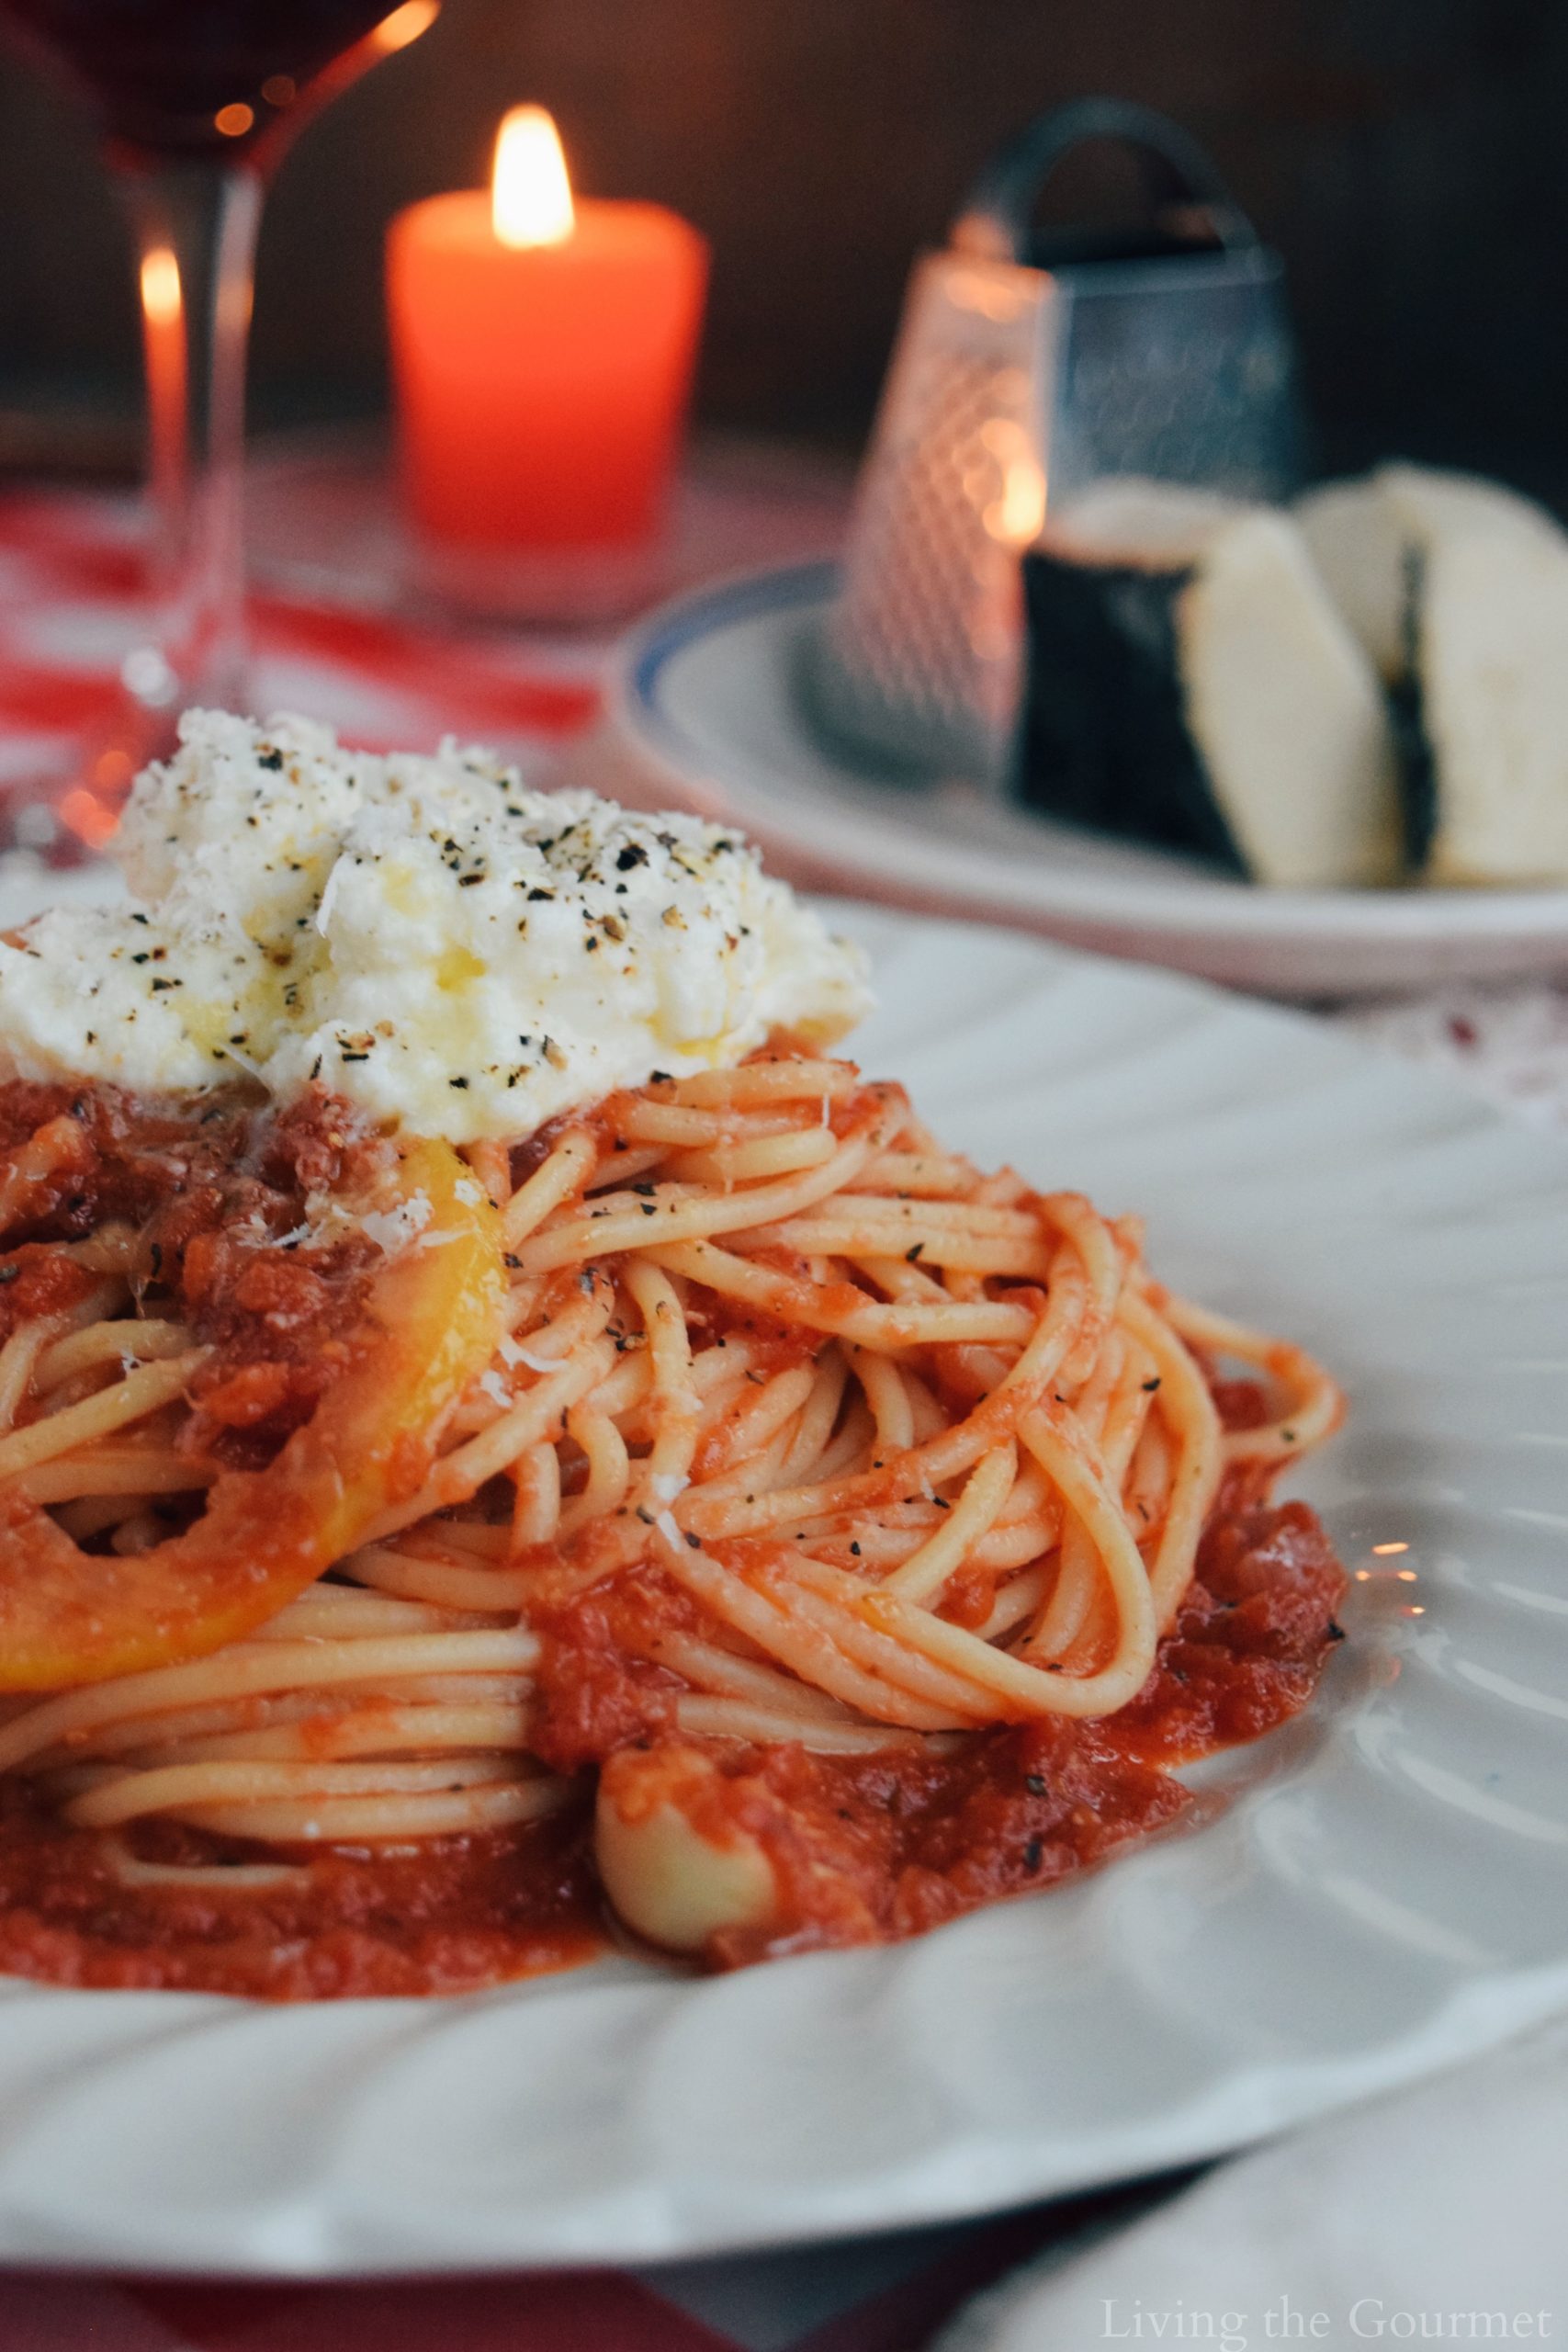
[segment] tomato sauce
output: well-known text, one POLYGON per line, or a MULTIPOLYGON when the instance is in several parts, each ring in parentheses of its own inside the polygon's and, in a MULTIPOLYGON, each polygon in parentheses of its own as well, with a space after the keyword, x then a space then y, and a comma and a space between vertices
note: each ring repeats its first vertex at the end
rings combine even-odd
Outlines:
MULTIPOLYGON (((508 1978, 575 1965, 603 1944, 588 1848, 588 1804, 537 1825, 389 1851, 336 1849, 298 1857, 269 1887, 129 1883, 104 1841, 62 1826, 29 1799, 22 1783, 0 1781, 0 1972, 82 1987, 200 1990, 276 2000, 465 1993, 508 1978)), ((275 1864, 276 1853, 162 1822, 139 1825, 123 1838, 133 1863, 275 1864)))
POLYGON ((1314 1514, 1298 1502, 1277 1508, 1235 1500, 1234 1488, 1208 1529, 1194 1585, 1141 1693, 1114 1717, 1092 1724, 1059 1719, 979 1734, 947 1757, 912 1749, 851 1758, 815 1756, 789 1747, 728 1761, 726 1813, 767 1851, 782 1895, 768 1927, 716 1938, 707 1958, 728 1967, 793 1951, 904 1939, 987 1904, 1060 1882, 1178 1820, 1193 1800, 1167 1767, 1257 1736, 1301 1710, 1341 1632, 1333 1617, 1346 1577, 1314 1514))
MULTIPOLYGON (((1344 1574, 1310 1510, 1229 1500, 1210 1524, 1194 1585, 1142 1693, 1114 1719, 1083 1725, 1062 1719, 980 1734, 946 1757, 916 1750, 829 1758, 794 1747, 721 1752, 728 1818, 761 1839, 780 1888, 778 1914, 767 1929, 717 1938, 705 1958, 721 1969, 801 1950, 904 1939, 979 1906, 1068 1878, 1178 1820, 1192 1799, 1167 1767, 1257 1736, 1300 1711, 1336 1641, 1344 1574)), ((273 1999, 458 1992, 584 1961, 606 1938, 590 1851, 591 1773, 583 1771, 580 1801, 546 1823, 392 1852, 337 1850, 288 1857, 299 1871, 276 1888, 126 1884, 98 1840, 62 1827, 16 1784, 0 1781, 0 1969, 60 1984, 211 1990, 273 1999)), ((671 1734, 672 1678, 627 1656, 617 1642, 617 1619, 637 1603, 630 1593, 581 1605, 547 1643, 539 1745, 569 1770, 628 1741, 654 1747, 671 1734)), ((272 1851, 153 1821, 124 1832, 124 1849, 141 1861, 250 1864, 276 1860, 272 1851)))
POLYGON ((0 1260, 0 1341, 27 1318, 72 1307, 90 1296, 99 1279, 62 1248, 116 1225, 137 1236, 130 1279, 145 1314, 177 1318, 211 1351, 192 1386, 197 1410, 180 1442, 232 1467, 260 1467, 309 1416, 349 1353, 344 1336, 357 1321, 378 1255, 373 1245, 349 1229, 312 1234, 308 1215, 312 1198, 364 1185, 376 1158, 389 1149, 343 1102, 316 1090, 283 1115, 274 1115, 257 1091, 236 1086, 200 1099, 151 1102, 116 1089, 12 1084, 0 1088, 0 1154, 47 1136, 49 1172, 17 1189, 0 1260))
MULTIPOLYGON (((574 1802, 528 1827, 393 1849, 272 1850, 154 1818, 105 1839, 63 1826, 17 1780, 0 1779, 0 1971, 73 1985, 208 1990, 271 1999, 454 1993, 583 1961, 607 1935, 590 1850, 593 1767, 614 1750, 674 1742, 676 1679, 644 1657, 649 1633, 698 1623, 693 1603, 649 1570, 575 1599, 546 1623, 534 1743, 552 1768, 577 1777, 574 1802), (201 1881, 172 1884, 160 1869, 201 1866, 201 1881)), ((1335 1643, 1345 1575, 1309 1509, 1269 1504, 1256 1477, 1235 1476, 1216 1502, 1190 1593, 1141 1693, 1111 1720, 1080 1724, 1063 1719, 977 1734, 944 1754, 909 1747, 850 1758, 715 1745, 725 1818, 758 1838, 772 1861, 780 1900, 768 1928, 716 1938, 705 1959, 721 1969, 797 1950, 904 1939, 988 1903, 1056 1883, 1179 1820, 1192 1800, 1169 1768, 1278 1725, 1305 1705, 1335 1643)), ((141 1234, 135 1283, 150 1312, 179 1314, 214 1351, 201 1380, 191 1441, 239 1463, 265 1459, 311 1410, 368 1281, 374 1252, 353 1238, 295 1241, 310 1194, 353 1182, 380 1145, 322 1095, 278 1120, 243 1091, 189 1108, 150 1109, 111 1091, 0 1087, 0 1154, 16 1151, 51 1121, 69 1123, 54 1170, 22 1195, 0 1258, 0 1340, 24 1318, 77 1304, 94 1280, 61 1246, 118 1219, 141 1234)), ((724 1315, 772 1373, 810 1350, 797 1332, 724 1315)), ((1264 1410, 1255 1386, 1214 1381, 1226 1424, 1251 1426, 1264 1410)), ((953 1615, 983 1616, 989 1593, 957 1594, 953 1615)))

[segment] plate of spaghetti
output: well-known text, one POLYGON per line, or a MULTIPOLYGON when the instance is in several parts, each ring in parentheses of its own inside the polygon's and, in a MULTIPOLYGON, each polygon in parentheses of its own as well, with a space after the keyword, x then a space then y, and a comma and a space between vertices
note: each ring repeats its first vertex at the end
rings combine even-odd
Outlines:
POLYGON ((1547 1662, 1561 1643, 1562 1154, 1303 1022, 1006 934, 799 901, 725 828, 532 790, 485 753, 370 757, 304 722, 189 715, 176 757, 138 782, 108 877, 0 941, 0 2242, 6 2258, 308 2273, 649 2257, 954 2215, 1206 2154, 1435 2064, 1564 1996, 1562 1713, 1547 1662))

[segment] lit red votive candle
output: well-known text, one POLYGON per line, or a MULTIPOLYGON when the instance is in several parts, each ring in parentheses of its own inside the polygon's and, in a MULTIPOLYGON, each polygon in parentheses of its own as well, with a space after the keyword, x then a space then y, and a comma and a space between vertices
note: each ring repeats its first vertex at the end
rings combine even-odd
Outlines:
POLYGON ((676 213, 649 202, 573 200, 554 123, 539 107, 518 107, 502 124, 492 188, 438 195, 400 213, 388 235, 388 294, 404 493, 417 529, 429 540, 487 556, 637 550, 657 537, 682 428, 704 306, 707 269, 706 241, 676 213))

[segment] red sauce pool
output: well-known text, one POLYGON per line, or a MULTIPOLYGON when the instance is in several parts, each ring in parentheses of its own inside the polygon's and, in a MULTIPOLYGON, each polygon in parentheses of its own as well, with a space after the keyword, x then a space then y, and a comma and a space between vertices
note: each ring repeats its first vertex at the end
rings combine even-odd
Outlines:
MULTIPOLYGON (((464 1993, 513 1977, 575 1965, 601 1949, 596 1898, 587 1855, 587 1806, 570 1819, 383 1854, 333 1850, 310 1854, 298 1883, 261 1891, 122 1884, 97 1839, 62 1828, 12 1785, 0 1783, 0 1972, 74 1986, 212 1991, 275 2000, 464 1993)), ((276 1861, 277 1855, 156 1823, 125 1842, 141 1858, 171 1861, 276 1861)))

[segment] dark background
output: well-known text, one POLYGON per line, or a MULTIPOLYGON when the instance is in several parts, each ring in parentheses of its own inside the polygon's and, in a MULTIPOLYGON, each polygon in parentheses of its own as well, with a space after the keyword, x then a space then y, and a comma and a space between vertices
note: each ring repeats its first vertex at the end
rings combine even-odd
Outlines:
MULTIPOLYGON (((867 424, 911 254, 935 238, 987 149, 1023 115, 1073 94, 1112 91, 1168 109, 1211 144, 1240 198, 1286 256, 1325 459, 1338 467, 1393 449, 1485 468, 1568 502, 1568 0, 448 0, 441 21, 310 126, 283 167, 264 233, 253 371, 260 422, 364 414, 384 397, 378 254, 388 214, 423 193, 482 178, 495 123, 507 103, 531 96, 555 109, 583 190, 662 198, 708 232, 716 259, 700 406, 708 420, 853 445, 867 424)), ((17 417, 133 412, 136 352, 127 246, 75 109, 22 62, 0 52, 0 407, 17 417)), ((1079 167, 1063 204, 1115 206, 1122 186, 1111 157, 1079 167)))

